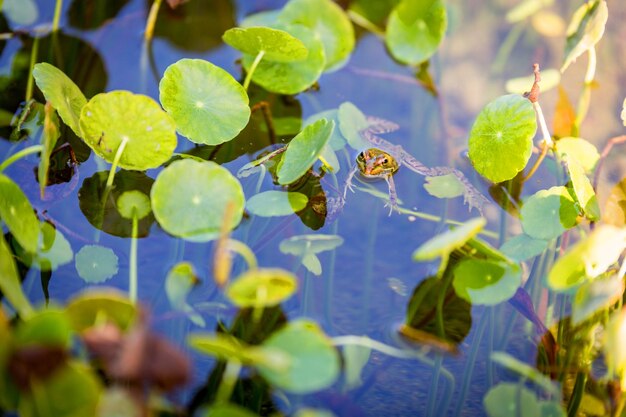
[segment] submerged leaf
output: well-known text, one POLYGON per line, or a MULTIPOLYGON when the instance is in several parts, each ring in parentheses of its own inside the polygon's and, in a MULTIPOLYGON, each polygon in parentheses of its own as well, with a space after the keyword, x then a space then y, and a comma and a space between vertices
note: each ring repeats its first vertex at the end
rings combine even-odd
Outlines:
POLYGON ((150 200, 148 196, 139 190, 130 190, 122 193, 118 198, 116 203, 118 210, 122 217, 128 219, 132 219, 136 216, 139 221, 150 214, 151 210, 150 200))
POLYGON ((37 173, 40 191, 40 196, 43 200, 45 193, 45 189, 48 184, 48 173, 50 165, 50 157, 57 141, 60 135, 59 124, 58 118, 50 103, 46 103, 45 108, 45 113, 43 133, 41 139, 41 145, 44 146, 40 156, 40 160, 37 173))
POLYGON ((489 417, 509 417, 513 415, 520 417, 536 417, 542 415, 539 401, 535 394, 522 384, 508 383, 500 383, 489 390, 483 399, 483 403, 486 411, 489 417))
POLYGON ((281 62, 287 62, 300 61, 304 59, 308 56, 308 51, 305 45, 298 39, 285 31, 261 26, 256 27, 238 28, 233 28, 226 31, 223 36, 224 42, 236 49, 244 53, 254 55, 263 52, 263 59, 270 61, 281 62))
POLYGON ((176 129, 179 133, 195 143, 215 145, 231 140, 246 126, 250 117, 249 99, 245 90, 228 72, 210 62, 198 59, 181 59, 167 68, 159 84, 160 100, 164 108, 176 123, 176 129))
POLYGON ((480 174, 495 183, 501 182, 512 178, 525 167, 531 155, 536 126, 536 116, 532 105, 529 100, 519 95, 506 95, 498 98, 486 105, 476 119, 470 133, 469 142, 469 156, 473 165, 480 174))
POLYGON ((172 267, 168 273, 165 282, 165 291, 171 306, 176 310, 180 311, 187 314, 189 319, 198 326, 204 327, 206 324, 203 318, 194 310, 192 306, 187 303, 187 297, 189 293, 199 281, 196 275, 192 264, 185 262, 180 262, 172 267))
POLYGON ((267 191, 255 195, 246 201, 246 206, 247 210, 256 215, 264 217, 285 216, 292 214, 303 209, 307 205, 308 199, 306 195, 296 192, 267 191))
POLYGON ((111 248, 98 245, 84 245, 76 255, 75 262, 75 266, 79 276, 87 283, 101 283, 107 281, 118 273, 118 257, 111 248))
POLYGON ((576 224, 578 212, 574 202, 566 187, 560 186, 556 186, 546 190, 541 190, 529 197, 522 207, 521 214, 522 226, 525 233, 531 237, 538 239, 550 240, 557 237, 576 224))
POLYGON ((297 287, 297 281, 293 274, 288 271, 276 268, 261 268, 259 269, 252 269, 237 277, 229 286, 226 290, 226 296, 235 304, 240 307, 270 307, 276 305, 289 298, 295 291, 297 287))

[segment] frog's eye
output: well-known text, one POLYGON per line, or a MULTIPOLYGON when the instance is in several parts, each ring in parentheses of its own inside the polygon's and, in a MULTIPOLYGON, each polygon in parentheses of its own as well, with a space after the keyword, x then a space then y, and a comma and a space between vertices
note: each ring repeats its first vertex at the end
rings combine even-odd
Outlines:
POLYGON ((387 164, 389 162, 387 158, 384 158, 383 161, 384 164, 387 164))

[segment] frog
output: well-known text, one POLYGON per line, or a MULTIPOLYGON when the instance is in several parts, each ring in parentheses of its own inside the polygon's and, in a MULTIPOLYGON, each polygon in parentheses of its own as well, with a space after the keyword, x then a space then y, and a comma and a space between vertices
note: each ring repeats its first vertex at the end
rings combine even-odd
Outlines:
POLYGON ((360 135, 371 148, 366 149, 358 154, 355 164, 348 175, 345 182, 342 199, 344 203, 348 189, 354 193, 352 181, 358 171, 363 178, 382 178, 387 182, 389 199, 385 206, 390 208, 389 216, 395 211, 400 212, 395 184, 392 176, 403 166, 420 175, 432 177, 452 174, 464 187, 464 201, 470 209, 475 208, 482 214, 483 207, 488 201, 481 192, 472 185, 462 172, 454 168, 444 166, 428 167, 419 161, 399 145, 395 145, 377 135, 392 132, 399 129, 398 125, 390 121, 368 115, 367 120, 368 127, 359 131, 360 135))

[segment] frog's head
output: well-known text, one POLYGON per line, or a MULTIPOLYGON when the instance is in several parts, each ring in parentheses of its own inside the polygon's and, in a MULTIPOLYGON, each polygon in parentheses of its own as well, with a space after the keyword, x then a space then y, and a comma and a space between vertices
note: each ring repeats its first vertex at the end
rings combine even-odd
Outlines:
POLYGON ((361 175, 367 178, 383 178, 387 176, 392 175, 398 170, 399 166, 395 158, 386 152, 375 148, 370 148, 361 152, 357 157, 356 162, 361 175))

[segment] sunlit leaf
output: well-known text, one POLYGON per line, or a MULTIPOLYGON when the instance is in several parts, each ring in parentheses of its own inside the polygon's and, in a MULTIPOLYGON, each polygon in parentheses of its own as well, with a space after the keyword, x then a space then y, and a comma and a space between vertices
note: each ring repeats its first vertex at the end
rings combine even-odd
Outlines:
POLYGON ((592 221, 600 220, 600 210, 595 192, 591 183, 585 174, 583 167, 574 159, 567 158, 567 167, 573 187, 574 195, 586 218, 592 221))
POLYGON ((530 101, 519 95, 506 95, 498 98, 486 105, 476 119, 470 133, 469 142, 469 156, 472 163, 479 173, 493 182, 498 183, 512 178, 525 167, 531 155, 536 126, 536 118, 534 110, 530 101))
POLYGON ((75 266, 79 276, 86 282, 92 284, 105 282, 114 276, 118 273, 118 257, 111 248, 98 245, 84 245, 75 256, 75 266))
POLYGON ((128 219, 132 219, 136 216, 138 220, 142 219, 151 213, 151 209, 150 200, 148 196, 139 190, 124 191, 117 199, 116 203, 118 210, 122 217, 128 219))
POLYGON ((470 258, 461 260, 454 268, 453 272, 454 276, 453 285, 455 290, 458 295, 474 305, 496 305, 511 298, 515 293, 521 284, 522 272, 520 267, 515 264, 510 264, 503 262, 495 262, 487 260, 470 258))
POLYGON ((196 333, 190 335, 187 340, 189 345, 200 352, 217 358, 223 360, 235 360, 240 363, 246 365, 252 365, 259 359, 258 348, 248 345, 231 335, 221 333, 211 334, 196 333))
POLYGON ((521 234, 510 238, 500 247, 500 250, 507 256, 513 260, 519 262, 527 260, 540 254, 548 247, 548 240, 539 239, 535 239, 525 234, 521 234))
POLYGON ((320 38, 324 49, 326 62, 324 70, 331 69, 342 63, 354 49, 355 41, 354 29, 347 15, 337 4, 330 0, 289 0, 278 16, 278 20, 290 24, 304 25, 316 33, 320 38))
POLYGON ((546 190, 541 190, 529 197, 522 207, 521 214, 522 226, 526 234, 533 238, 549 240, 559 236, 568 229, 574 226, 578 215, 578 211, 572 198, 566 188, 562 186, 556 186, 546 190))
POLYGON ((262 26, 270 27, 276 24, 278 16, 282 9, 277 9, 275 10, 267 10, 251 14, 247 16, 240 22, 240 26, 246 28, 262 26))
POLYGON ((16 252, 20 259, 25 265, 45 271, 54 271, 60 266, 71 262, 74 256, 72 249, 70 244, 61 232, 48 222, 41 222, 41 230, 38 239, 38 247, 35 253, 24 252, 21 248, 16 248, 16 252))
POLYGON ((188 304, 187 299, 188 294, 199 281, 196 275, 192 264, 185 262, 180 262, 171 268, 165 280, 165 291, 172 308, 187 314, 188 318, 195 324, 202 327, 206 325, 205 321, 200 314, 197 313, 192 306, 188 304))
POLYGON ((440 0, 428 0, 422 1, 402 0, 389 16, 385 38, 385 42, 392 56, 400 62, 411 65, 417 65, 427 60, 435 53, 445 34, 447 26, 447 15, 444 3, 440 0))
POLYGON ((181 59, 167 68, 159 84, 160 100, 164 108, 176 123, 176 130, 182 135, 196 143, 215 145, 231 140, 247 125, 250 115, 249 100, 246 92, 240 84, 226 71, 210 62, 198 59, 181 59))
POLYGON ((45 189, 48 183, 48 173, 50 165, 50 157, 60 134, 58 117, 49 102, 45 107, 45 115, 43 133, 41 139, 41 145, 44 146, 40 156, 40 160, 37 172, 40 191, 40 197, 43 199, 45 193, 45 189))
POLYGON ((308 51, 305 45, 298 39, 283 30, 273 29, 268 27, 258 26, 257 27, 237 28, 231 28, 224 33, 223 38, 224 42, 236 49, 244 53, 254 55, 263 52, 263 59, 270 61, 281 62, 286 62, 301 61, 307 57, 308 51))
POLYGON ((586 173, 592 173, 600 157, 600 155, 596 147, 585 139, 574 137, 564 137, 555 142, 556 152, 563 158, 566 156, 576 161, 583 168, 586 173))
POLYGON ((613 312, 607 325, 606 325, 601 346, 604 354, 604 358, 608 371, 608 376, 611 377, 617 376, 620 380, 621 389, 626 391, 626 350, 624 346, 626 339, 626 309, 624 309, 613 312))
MULTIPOLYGON (((535 78, 534 73, 528 76, 511 79, 506 82, 505 89, 509 94, 523 94, 530 91, 535 78)), ((561 80, 561 73, 556 69, 541 70, 541 91, 542 93, 550 90, 558 86, 561 80)))
POLYGON ((576 10, 568 27, 564 62, 560 70, 564 72, 571 63, 588 50, 594 47, 597 42, 602 38, 608 17, 608 8, 605 0, 595 0, 583 4, 576 10))
MULTIPOLYGON (((305 45, 309 52, 306 59, 299 61, 285 63, 262 60, 258 65, 251 80, 269 91, 282 94, 296 94, 312 86, 321 75, 325 65, 325 60, 323 44, 317 35, 305 26, 299 25, 276 25, 277 29, 284 30, 299 39, 305 45)), ((244 54, 242 61, 244 68, 249 72, 256 55, 244 54)))
POLYGON ((508 383, 500 383, 489 390, 483 399, 483 404, 489 417, 509 417, 513 415, 520 417, 534 417, 541 416, 540 406, 539 401, 535 394, 522 384, 508 383))
POLYGON ((114 289, 99 289, 84 292, 72 298, 65 307, 67 314, 75 331, 81 332, 97 324, 111 322, 121 329, 125 330, 130 328, 137 318, 139 313, 136 307, 128 298, 124 293, 114 289))
POLYGON ((368 128, 369 124, 366 117, 355 105, 350 102, 344 102, 339 107, 338 112, 339 130, 351 147, 356 150, 362 150, 371 147, 370 143, 363 138, 360 133, 363 130, 368 128))
MULTIPOLYGON (((342 135, 340 128, 339 121, 339 114, 337 109, 332 109, 319 112, 308 117, 302 124, 303 128, 321 119, 326 119, 335 123, 335 127, 327 145, 328 145, 335 151, 339 150, 345 147, 346 141, 342 135)), ((298 133, 300 130, 298 128, 298 133)))
POLYGON ((241 220, 245 203, 243 191, 240 182, 226 169, 213 162, 199 162, 189 159, 185 159, 174 162, 161 172, 157 178, 151 190, 151 197, 152 207, 155 217, 161 226, 169 233, 175 236, 194 241, 207 241, 215 238, 219 232, 226 209, 231 203, 233 212, 229 229, 236 227, 241 220))
POLYGON ((261 268, 249 270, 238 277, 228 286, 225 293, 229 300, 240 307, 270 307, 276 305, 289 298, 294 293, 297 288, 297 280, 291 272, 276 268, 261 268))
POLYGON ((323 148, 327 143, 331 135, 334 128, 334 122, 322 119, 304 128, 289 144, 282 158, 277 167, 278 182, 282 185, 286 185, 294 182, 307 172, 308 170, 318 158, 323 148))
POLYGON ((28 199, 17 184, 4 174, 0 173, 0 205, 0 218, 6 225, 9 230, 22 248, 31 253, 36 253, 38 246, 38 238, 40 230, 39 222, 28 199))
POLYGON ((39 10, 36 2, 32 0, 5 0, 0 3, 0 7, 2 11, 11 21, 17 25, 24 26, 33 24, 39 18, 39 10))
POLYGON ((603 214, 603 222, 616 226, 626 226, 626 178, 624 178, 612 188, 604 207, 603 214))
POLYGON ((621 298, 624 291, 624 282, 615 274, 605 278, 600 278, 592 281, 586 282, 579 287, 572 302, 572 325, 576 326, 593 315, 601 310, 606 309, 617 302, 621 298))
POLYGON ((574 245, 567 253, 558 259, 548 274, 548 283, 554 291, 565 291, 581 284, 586 280, 594 278, 606 272, 608 268, 616 262, 626 247, 626 229, 608 225, 600 225, 588 236, 574 245))
POLYGON ((52 104, 65 124, 71 128, 77 136, 81 136, 79 121, 82 109, 87 104, 87 100, 78 86, 64 73, 59 69, 52 65, 47 63, 39 63, 34 66, 33 71, 33 76, 39 88, 45 96, 46 100, 52 104))
POLYGON ((255 215, 264 217, 285 216, 292 214, 303 209, 307 204, 308 200, 307 196, 298 192, 284 192, 271 190, 257 194, 248 199, 246 203, 246 209, 255 215))
POLYGON ((453 198, 464 194, 465 188, 464 186, 454 174, 448 174, 446 175, 431 177, 427 177, 424 186, 428 193, 438 198, 453 198))
POLYGON ((5 239, 3 234, 0 234, 0 290, 5 298, 22 317, 28 317, 32 312, 32 307, 29 302, 22 289, 20 278, 14 258, 5 239))
POLYGON ((516 23, 521 21, 533 15, 543 8, 550 6, 555 0, 523 0, 514 7, 510 9, 506 15, 507 22, 512 23, 516 23))
POLYGON ((297 394, 303 394, 317 391, 328 387, 338 378, 340 369, 339 354, 329 339, 315 323, 307 320, 297 320, 289 323, 284 327, 270 336, 263 344, 264 347, 272 348, 285 355, 288 359, 288 370, 278 372, 274 369, 260 364, 257 367, 262 376, 275 386, 289 392, 297 394))
POLYGON ((439 234, 422 244, 419 248, 415 250, 412 256, 415 261, 425 261, 434 259, 438 257, 445 257, 453 251, 461 247, 470 239, 478 234, 482 230, 486 223, 484 218, 480 217, 469 220, 452 230, 439 234))
POLYGON ((170 158, 177 144, 177 140, 174 121, 161 109, 160 105, 151 98, 143 95, 139 95, 126 91, 114 91, 95 95, 82 109, 80 119, 80 126, 82 133, 82 137, 93 151, 108 162, 112 163, 118 149, 125 142, 125 147, 118 164, 122 168, 134 170, 144 170, 158 167, 170 158))

